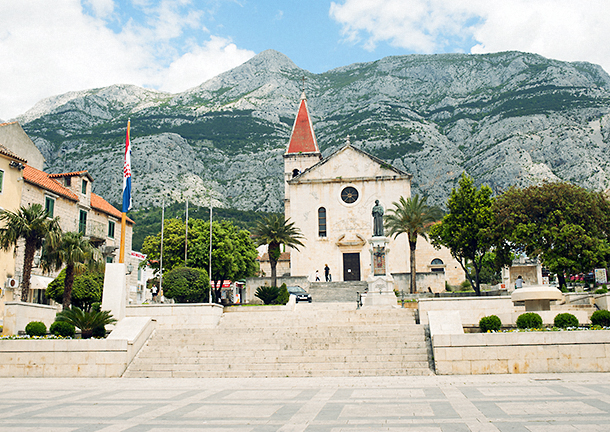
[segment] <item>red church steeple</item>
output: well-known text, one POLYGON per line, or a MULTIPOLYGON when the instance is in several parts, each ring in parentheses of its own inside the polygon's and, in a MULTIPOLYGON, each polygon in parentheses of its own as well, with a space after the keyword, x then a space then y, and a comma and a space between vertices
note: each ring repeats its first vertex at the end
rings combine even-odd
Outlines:
POLYGON ((307 99, 304 91, 303 91, 298 112, 292 131, 291 136, 286 154, 311 153, 319 153, 319 149, 307 107, 307 99))

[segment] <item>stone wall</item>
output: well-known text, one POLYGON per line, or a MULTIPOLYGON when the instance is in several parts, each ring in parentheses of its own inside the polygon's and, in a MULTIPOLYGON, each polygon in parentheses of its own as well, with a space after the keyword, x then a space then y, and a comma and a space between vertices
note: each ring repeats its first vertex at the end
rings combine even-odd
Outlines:
POLYGON ((0 377, 97 377, 101 378, 120 377, 139 350, 151 334, 154 328, 154 323, 149 319, 140 319, 135 321, 127 319, 117 325, 115 329, 107 339, 90 339, 86 340, 78 339, 48 339, 0 340, 0 377), (120 333, 113 337, 114 332, 120 333))
POLYGON ((600 330, 595 331, 529 332, 466 334, 442 334, 433 336, 433 343, 434 360, 437 374, 448 375, 527 373, 597 372, 610 372, 610 331, 600 330))
MULTIPOLYGON (((254 277, 246 279, 246 296, 245 303, 262 303, 255 295, 257 288, 263 286, 271 286, 271 277, 254 277)), ((277 280, 278 287, 284 283, 288 286, 299 286, 307 291, 309 289, 310 283, 307 277, 297 277, 287 276, 279 277, 278 275, 277 280)))
POLYGON ((217 326, 223 311, 223 306, 215 304, 150 304, 146 305, 131 305, 126 307, 126 317, 150 317, 156 321, 156 326, 160 329, 183 328, 209 328, 217 326))
POLYGON ((44 323, 48 328, 54 321, 58 309, 54 306, 43 305, 31 303, 15 302, 7 302, 5 305, 2 336, 8 336, 17 335, 19 331, 24 331, 28 323, 32 321, 39 321, 44 323))

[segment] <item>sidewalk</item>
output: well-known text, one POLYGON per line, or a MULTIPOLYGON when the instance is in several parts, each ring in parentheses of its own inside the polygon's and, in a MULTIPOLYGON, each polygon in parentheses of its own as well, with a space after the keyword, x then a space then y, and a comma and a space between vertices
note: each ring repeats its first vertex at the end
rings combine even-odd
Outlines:
POLYGON ((108 431, 234 431, 271 432, 326 431, 331 432, 394 431, 457 431, 548 432, 581 431, 607 431, 610 424, 610 374, 590 374, 504 375, 358 378, 197 379, 0 379, 0 432, 51 431, 69 432, 108 431))

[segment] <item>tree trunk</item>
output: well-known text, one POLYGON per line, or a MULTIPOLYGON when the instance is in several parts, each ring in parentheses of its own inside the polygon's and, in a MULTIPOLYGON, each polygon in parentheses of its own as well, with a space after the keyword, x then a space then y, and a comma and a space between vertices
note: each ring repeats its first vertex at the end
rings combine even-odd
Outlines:
POLYGON ((416 241, 409 240, 410 252, 410 261, 411 291, 410 289, 411 294, 417 293, 416 278, 416 241))
POLYGON ((66 268, 66 271, 64 283, 64 291, 62 305, 62 310, 69 310, 71 303, 71 298, 72 290, 74 279, 74 265, 68 264, 66 268))
POLYGON ((271 269, 271 274, 272 286, 277 286, 277 272, 276 268, 279 257, 281 254, 280 249, 280 245, 277 243, 270 243, 268 247, 268 252, 271 269))
POLYGON ((31 272, 33 263, 34 256, 36 251, 32 243, 28 244, 26 240, 24 255, 24 262, 22 274, 22 280, 21 285, 22 289, 21 294, 21 302, 27 302, 29 293, 30 287, 31 272))

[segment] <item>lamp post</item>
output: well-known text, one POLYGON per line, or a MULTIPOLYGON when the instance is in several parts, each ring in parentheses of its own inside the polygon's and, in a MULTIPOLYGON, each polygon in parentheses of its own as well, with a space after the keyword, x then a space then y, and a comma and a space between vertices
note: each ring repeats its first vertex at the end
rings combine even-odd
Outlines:
MULTIPOLYGON (((209 216, 210 224, 210 230, 209 253, 209 276, 211 282, 212 280, 212 220, 213 216, 212 209, 212 196, 210 192, 210 200, 209 204, 210 218, 209 216)), ((212 302, 215 302, 215 285, 213 286, 212 295, 212 302)))

